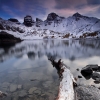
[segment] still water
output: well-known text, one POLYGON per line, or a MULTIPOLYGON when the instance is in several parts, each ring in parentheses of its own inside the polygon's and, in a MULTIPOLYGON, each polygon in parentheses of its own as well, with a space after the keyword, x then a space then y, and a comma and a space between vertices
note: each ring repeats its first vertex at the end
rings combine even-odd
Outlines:
POLYGON ((56 70, 52 65, 48 59, 49 58, 51 57, 57 61, 61 58, 64 63, 68 66, 69 66, 71 71, 73 74, 78 80, 77 79, 78 84, 94 85, 98 87, 100 86, 99 84, 95 84, 93 80, 92 79, 86 80, 81 74, 80 72, 82 68, 89 64, 98 64, 100 67, 100 40, 92 40, 88 39, 88 40, 43 40, 25 41, 21 41, 23 42, 15 44, 11 45, 11 44, 4 45, 0 45, 0 90, 7 93, 9 95, 5 98, 1 99, 2 100, 55 100, 56 97, 59 89, 59 83, 60 81, 56 70), (78 78, 78 76, 82 76, 82 77, 83 78, 78 78), (75 70, 78 69, 79 71, 75 70))

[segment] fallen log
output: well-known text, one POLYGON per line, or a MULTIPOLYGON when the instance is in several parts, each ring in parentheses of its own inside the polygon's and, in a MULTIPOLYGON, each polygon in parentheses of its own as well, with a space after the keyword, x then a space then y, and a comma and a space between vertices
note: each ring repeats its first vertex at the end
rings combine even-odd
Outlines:
POLYGON ((74 85, 75 87, 76 83, 76 82, 71 72, 68 67, 64 64, 63 63, 62 61, 61 63, 61 59, 57 62, 51 59, 49 59, 51 62, 54 68, 55 67, 57 70, 57 72, 59 76, 60 79, 61 77, 61 82, 60 83, 58 97, 57 96, 56 100, 76 100, 75 91, 74 85))

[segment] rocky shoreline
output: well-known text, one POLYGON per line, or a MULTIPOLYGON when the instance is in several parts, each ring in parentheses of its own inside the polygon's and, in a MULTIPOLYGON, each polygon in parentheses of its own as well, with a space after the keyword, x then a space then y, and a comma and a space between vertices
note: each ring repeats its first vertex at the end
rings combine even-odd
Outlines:
POLYGON ((6 33, 8 32, 1 31, 0 34, 0 44, 1 42, 4 43, 10 43, 12 42, 15 43, 23 41, 19 38, 13 36, 13 35, 6 33))

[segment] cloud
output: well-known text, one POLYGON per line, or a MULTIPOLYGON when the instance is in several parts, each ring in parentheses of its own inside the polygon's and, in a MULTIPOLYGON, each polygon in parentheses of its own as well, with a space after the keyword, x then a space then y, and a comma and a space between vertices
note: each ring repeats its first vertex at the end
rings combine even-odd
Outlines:
POLYGON ((100 5, 100 0, 87 0, 87 3, 90 5, 100 5))
POLYGON ((10 1, 6 0, 0 0, 0 11, 4 12, 1 14, 3 15, 5 11, 5 13, 6 13, 11 16, 14 17, 23 17, 27 15, 31 15, 33 18, 38 16, 42 16, 45 15, 46 11, 46 10, 43 4, 43 1, 47 1, 45 0, 29 0, 31 1, 25 0, 8 0, 10 1))
POLYGON ((56 1, 56 4, 55 8, 58 9, 63 9, 70 8, 74 8, 81 5, 85 5, 86 4, 86 0, 54 0, 56 1))
POLYGON ((54 12, 61 16, 67 17, 74 14, 74 13, 78 12, 84 15, 89 15, 99 17, 100 13, 99 8, 100 4, 100 0, 28 0, 30 1, 26 0, 0 0, 0 17, 8 17, 6 18, 12 17, 20 19, 20 21, 23 21, 23 18, 27 15, 31 15, 33 17, 34 21, 36 17, 41 18, 39 19, 45 20, 47 16, 49 13, 54 12))

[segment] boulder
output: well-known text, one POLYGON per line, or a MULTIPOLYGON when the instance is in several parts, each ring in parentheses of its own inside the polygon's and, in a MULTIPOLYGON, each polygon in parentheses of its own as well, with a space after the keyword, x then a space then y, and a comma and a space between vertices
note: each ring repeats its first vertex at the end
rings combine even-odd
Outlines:
POLYGON ((89 86, 81 85, 77 87, 76 86, 77 99, 78 100, 100 100, 100 90, 97 88, 93 86, 89 86))
POLYGON ((17 89, 17 85, 15 84, 11 84, 10 87, 10 92, 15 92, 17 89))
POLYGON ((96 80, 94 82, 94 83, 99 84, 100 82, 100 74, 95 72, 92 74, 92 79, 96 80))
POLYGON ((99 70, 99 66, 96 64, 94 65, 87 65, 86 67, 82 68, 81 73, 86 79, 90 79, 92 77, 93 71, 95 71, 99 70))
POLYGON ((81 70, 81 74, 87 79, 90 79, 92 75, 93 71, 91 70, 93 69, 85 68, 81 70))

